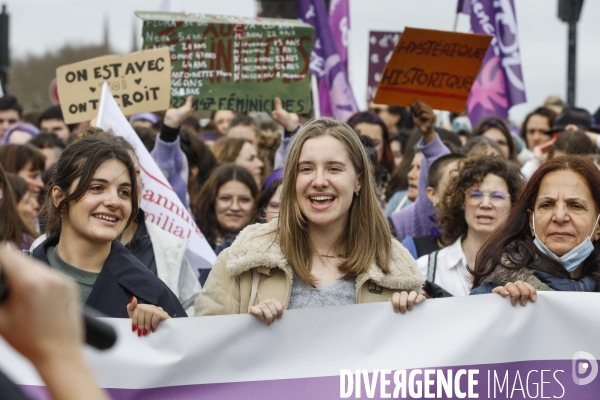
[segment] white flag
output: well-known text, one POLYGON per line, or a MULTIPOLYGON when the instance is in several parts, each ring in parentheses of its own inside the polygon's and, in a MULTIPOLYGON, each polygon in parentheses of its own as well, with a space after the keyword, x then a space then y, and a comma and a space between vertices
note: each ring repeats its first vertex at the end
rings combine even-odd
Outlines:
POLYGON ((150 154, 122 112, 105 82, 102 87, 102 91, 97 121, 97 126, 105 131, 112 130, 114 134, 125 138, 134 148, 139 161, 144 186, 142 191, 141 208, 146 212, 146 219, 155 224, 164 230, 179 237, 189 239, 186 255, 194 270, 211 268, 216 259, 216 255, 196 224, 193 218, 184 206, 155 161, 150 154))

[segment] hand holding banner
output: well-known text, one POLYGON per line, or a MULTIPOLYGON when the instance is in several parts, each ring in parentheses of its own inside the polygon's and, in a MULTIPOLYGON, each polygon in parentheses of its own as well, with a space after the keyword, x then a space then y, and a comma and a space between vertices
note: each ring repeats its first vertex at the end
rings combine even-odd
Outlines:
POLYGON ((393 54, 384 71, 374 99, 375 103, 409 107, 416 98, 429 104, 435 109, 462 112, 465 106, 472 86, 476 78, 491 40, 491 36, 410 28, 406 28, 394 50, 393 54))
MULTIPOLYGON (((381 303, 293 310, 286 310, 282 319, 267 327, 253 315, 234 315, 163 320, 160 330, 150 336, 139 338, 131 333, 131 322, 126 319, 106 319, 118 332, 119 340, 112 351, 102 353, 90 351, 86 354, 100 385, 106 388, 113 399, 169 399, 322 400, 345 398, 530 399, 536 398, 597 399, 600 388, 596 358, 600 356, 600 306, 597 293, 540 292, 536 303, 513 307, 508 299, 495 294, 427 300, 405 315, 393 314, 390 303, 381 303)), ((44 387, 30 365, 0 341, 0 368, 37 398, 43 398, 44 387)))

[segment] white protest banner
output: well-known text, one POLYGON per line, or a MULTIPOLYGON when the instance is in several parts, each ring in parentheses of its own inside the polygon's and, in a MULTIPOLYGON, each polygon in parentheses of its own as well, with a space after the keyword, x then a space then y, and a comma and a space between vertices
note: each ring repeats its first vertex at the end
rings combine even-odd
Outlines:
POLYGON ((164 230, 179 237, 189 239, 188 249, 186 255, 195 271, 200 268, 209 269, 216 259, 216 255, 194 221, 192 217, 168 182, 163 173, 123 114, 113 97, 106 83, 102 87, 102 92, 97 120, 97 126, 107 131, 112 130, 116 135, 124 137, 135 149, 139 162, 144 186, 142 192, 141 207, 145 212, 147 220, 157 225, 164 230))
MULTIPOLYGON (((600 393, 600 380, 596 358, 600 357, 600 297, 598 293, 540 292, 536 303, 512 307, 508 299, 495 294, 428 300, 404 315, 394 314, 390 303, 382 303, 285 311, 283 317, 268 327, 254 316, 244 315, 172 319, 161 322, 156 332, 141 338, 132 332, 129 319, 106 319, 117 329, 119 338, 115 348, 104 352, 86 349, 86 354, 100 385, 107 389, 112 399, 202 399, 237 400, 373 398, 421 398, 454 399, 463 398, 528 399, 532 398, 597 399, 600 393)), ((35 398, 41 399, 45 389, 31 365, 0 342, 0 368, 35 398)))

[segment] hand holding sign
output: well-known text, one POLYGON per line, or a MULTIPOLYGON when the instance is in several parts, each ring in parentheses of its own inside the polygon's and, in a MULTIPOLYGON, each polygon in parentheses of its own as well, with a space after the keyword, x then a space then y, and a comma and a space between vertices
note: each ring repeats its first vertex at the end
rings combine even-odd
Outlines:
POLYGON ((286 131, 291 132, 296 130, 300 124, 297 114, 292 114, 283 108, 281 98, 275 98, 274 103, 275 109, 270 113, 271 118, 283 126, 286 131))
POLYGON ((411 105, 413 116, 413 120, 415 125, 423 134, 425 138, 425 142, 428 143, 435 139, 431 136, 435 134, 434 128, 435 116, 432 107, 428 104, 422 101, 417 99, 411 105))
POLYGON ((192 116, 194 111, 192 106, 193 100, 193 96, 188 96, 184 105, 178 108, 171 108, 166 111, 164 120, 164 124, 169 127, 176 129, 180 127, 183 121, 187 118, 192 116))

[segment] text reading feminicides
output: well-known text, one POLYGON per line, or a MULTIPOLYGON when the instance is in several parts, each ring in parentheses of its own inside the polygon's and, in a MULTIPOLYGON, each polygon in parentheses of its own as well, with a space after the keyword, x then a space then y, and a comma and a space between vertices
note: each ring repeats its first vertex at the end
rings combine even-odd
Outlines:
POLYGON ((374 370, 370 372, 366 370, 358 370, 354 372, 347 370, 340 370, 340 398, 386 398, 409 399, 461 399, 484 398, 490 399, 499 398, 506 399, 565 398, 565 388, 560 380, 568 376, 564 370, 536 370, 526 371, 522 377, 518 370, 515 375, 503 370, 503 374, 492 370, 480 373, 479 369, 414 369, 409 371, 403 370, 374 370), (551 390, 556 388, 550 386, 558 386, 559 390, 551 390))

